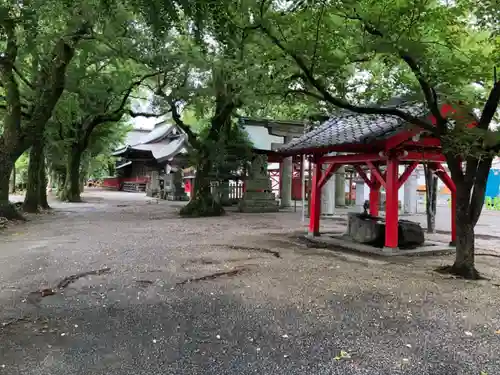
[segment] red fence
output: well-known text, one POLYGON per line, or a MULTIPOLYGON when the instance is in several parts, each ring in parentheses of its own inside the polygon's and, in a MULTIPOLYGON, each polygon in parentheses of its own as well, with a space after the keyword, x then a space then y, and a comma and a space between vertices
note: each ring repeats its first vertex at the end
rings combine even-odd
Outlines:
POLYGON ((145 176, 147 177, 142 176, 142 177, 121 178, 119 177, 108 177, 104 178, 102 183, 102 187, 105 188, 113 190, 121 190, 123 186, 124 183, 141 184, 145 184, 149 181, 149 177, 145 176))

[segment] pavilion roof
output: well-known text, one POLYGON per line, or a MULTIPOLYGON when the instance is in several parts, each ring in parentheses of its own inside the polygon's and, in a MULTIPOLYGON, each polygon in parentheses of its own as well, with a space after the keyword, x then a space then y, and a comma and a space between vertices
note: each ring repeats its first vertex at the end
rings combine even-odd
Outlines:
MULTIPOLYGON (((379 115, 359 114, 351 111, 343 110, 316 128, 300 137, 278 148, 276 152, 289 154, 294 153, 299 153, 306 150, 319 149, 325 149, 329 147, 351 145, 369 144, 377 140, 389 138, 395 134, 406 129, 407 125, 405 121, 398 117, 389 115, 379 115)), ((415 116, 425 116, 428 112, 423 105, 413 102, 404 102, 395 107, 415 116)))
POLYGON ((121 148, 113 152, 112 156, 119 156, 132 159, 137 155, 148 158, 154 159, 158 162, 162 163, 166 161, 171 161, 177 154, 186 154, 189 146, 188 137, 184 132, 175 125, 164 121, 156 125, 154 129, 143 135, 140 139, 136 139, 135 143, 128 144, 121 148))

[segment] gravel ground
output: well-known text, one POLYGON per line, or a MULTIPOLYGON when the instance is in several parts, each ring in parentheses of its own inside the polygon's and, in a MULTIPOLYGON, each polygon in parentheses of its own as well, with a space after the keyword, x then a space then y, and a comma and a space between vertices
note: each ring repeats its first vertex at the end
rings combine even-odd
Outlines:
POLYGON ((13 226, 0 235, 0 366, 0 374, 39 375, 104 374, 108 375, 205 374, 384 374, 499 374, 500 326, 498 274, 500 264, 496 257, 478 257, 478 268, 492 280, 475 282, 451 279, 432 272, 433 268, 451 261, 451 257, 370 258, 328 250, 308 248, 296 238, 304 229, 300 222, 300 213, 254 214, 230 213, 222 218, 198 219, 179 219, 176 214, 180 204, 151 201, 138 194, 93 191, 86 193, 87 203, 69 205, 54 202, 55 213, 38 216, 27 224, 13 226), (39 291, 58 287, 55 295, 42 297, 39 291), (89 275, 68 276, 94 271, 89 275))

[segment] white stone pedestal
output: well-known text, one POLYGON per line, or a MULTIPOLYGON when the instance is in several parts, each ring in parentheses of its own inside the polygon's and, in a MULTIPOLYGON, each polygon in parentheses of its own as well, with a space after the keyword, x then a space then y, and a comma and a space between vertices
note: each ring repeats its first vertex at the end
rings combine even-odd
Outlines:
POLYGON ((360 179, 362 180, 355 180, 356 187, 355 192, 355 203, 356 211, 359 212, 364 212, 364 208, 363 208, 365 200, 365 193, 364 195, 365 184, 364 180, 360 179))
POLYGON ((418 175, 415 171, 407 180, 404 185, 404 213, 409 214, 417 214, 417 201, 418 203, 417 194, 418 175))
MULTIPOLYGON (((327 216, 331 216, 335 214, 335 187, 336 189, 335 182, 336 176, 334 173, 326 183, 321 190, 321 214, 327 216)), ((323 173, 328 168, 328 164, 323 167, 323 173)))

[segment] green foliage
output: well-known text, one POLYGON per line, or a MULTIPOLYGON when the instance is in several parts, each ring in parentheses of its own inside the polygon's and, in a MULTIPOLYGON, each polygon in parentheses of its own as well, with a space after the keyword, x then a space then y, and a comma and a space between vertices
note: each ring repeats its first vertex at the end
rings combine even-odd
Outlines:
POLYGON ((212 167, 208 175, 212 181, 226 181, 235 177, 241 174, 242 170, 252 158, 252 144, 245 130, 238 124, 232 123, 230 127, 224 130, 217 139, 211 139, 209 135, 210 131, 210 127, 209 122, 205 122, 205 126, 202 127, 199 132, 199 140, 203 146, 202 149, 193 149, 190 155, 190 160, 193 165, 199 165, 203 163, 206 158, 210 159, 212 167))
POLYGON ((26 184, 27 182, 27 178, 29 159, 29 153, 25 152, 16 160, 15 164, 16 180, 16 184, 26 184))

